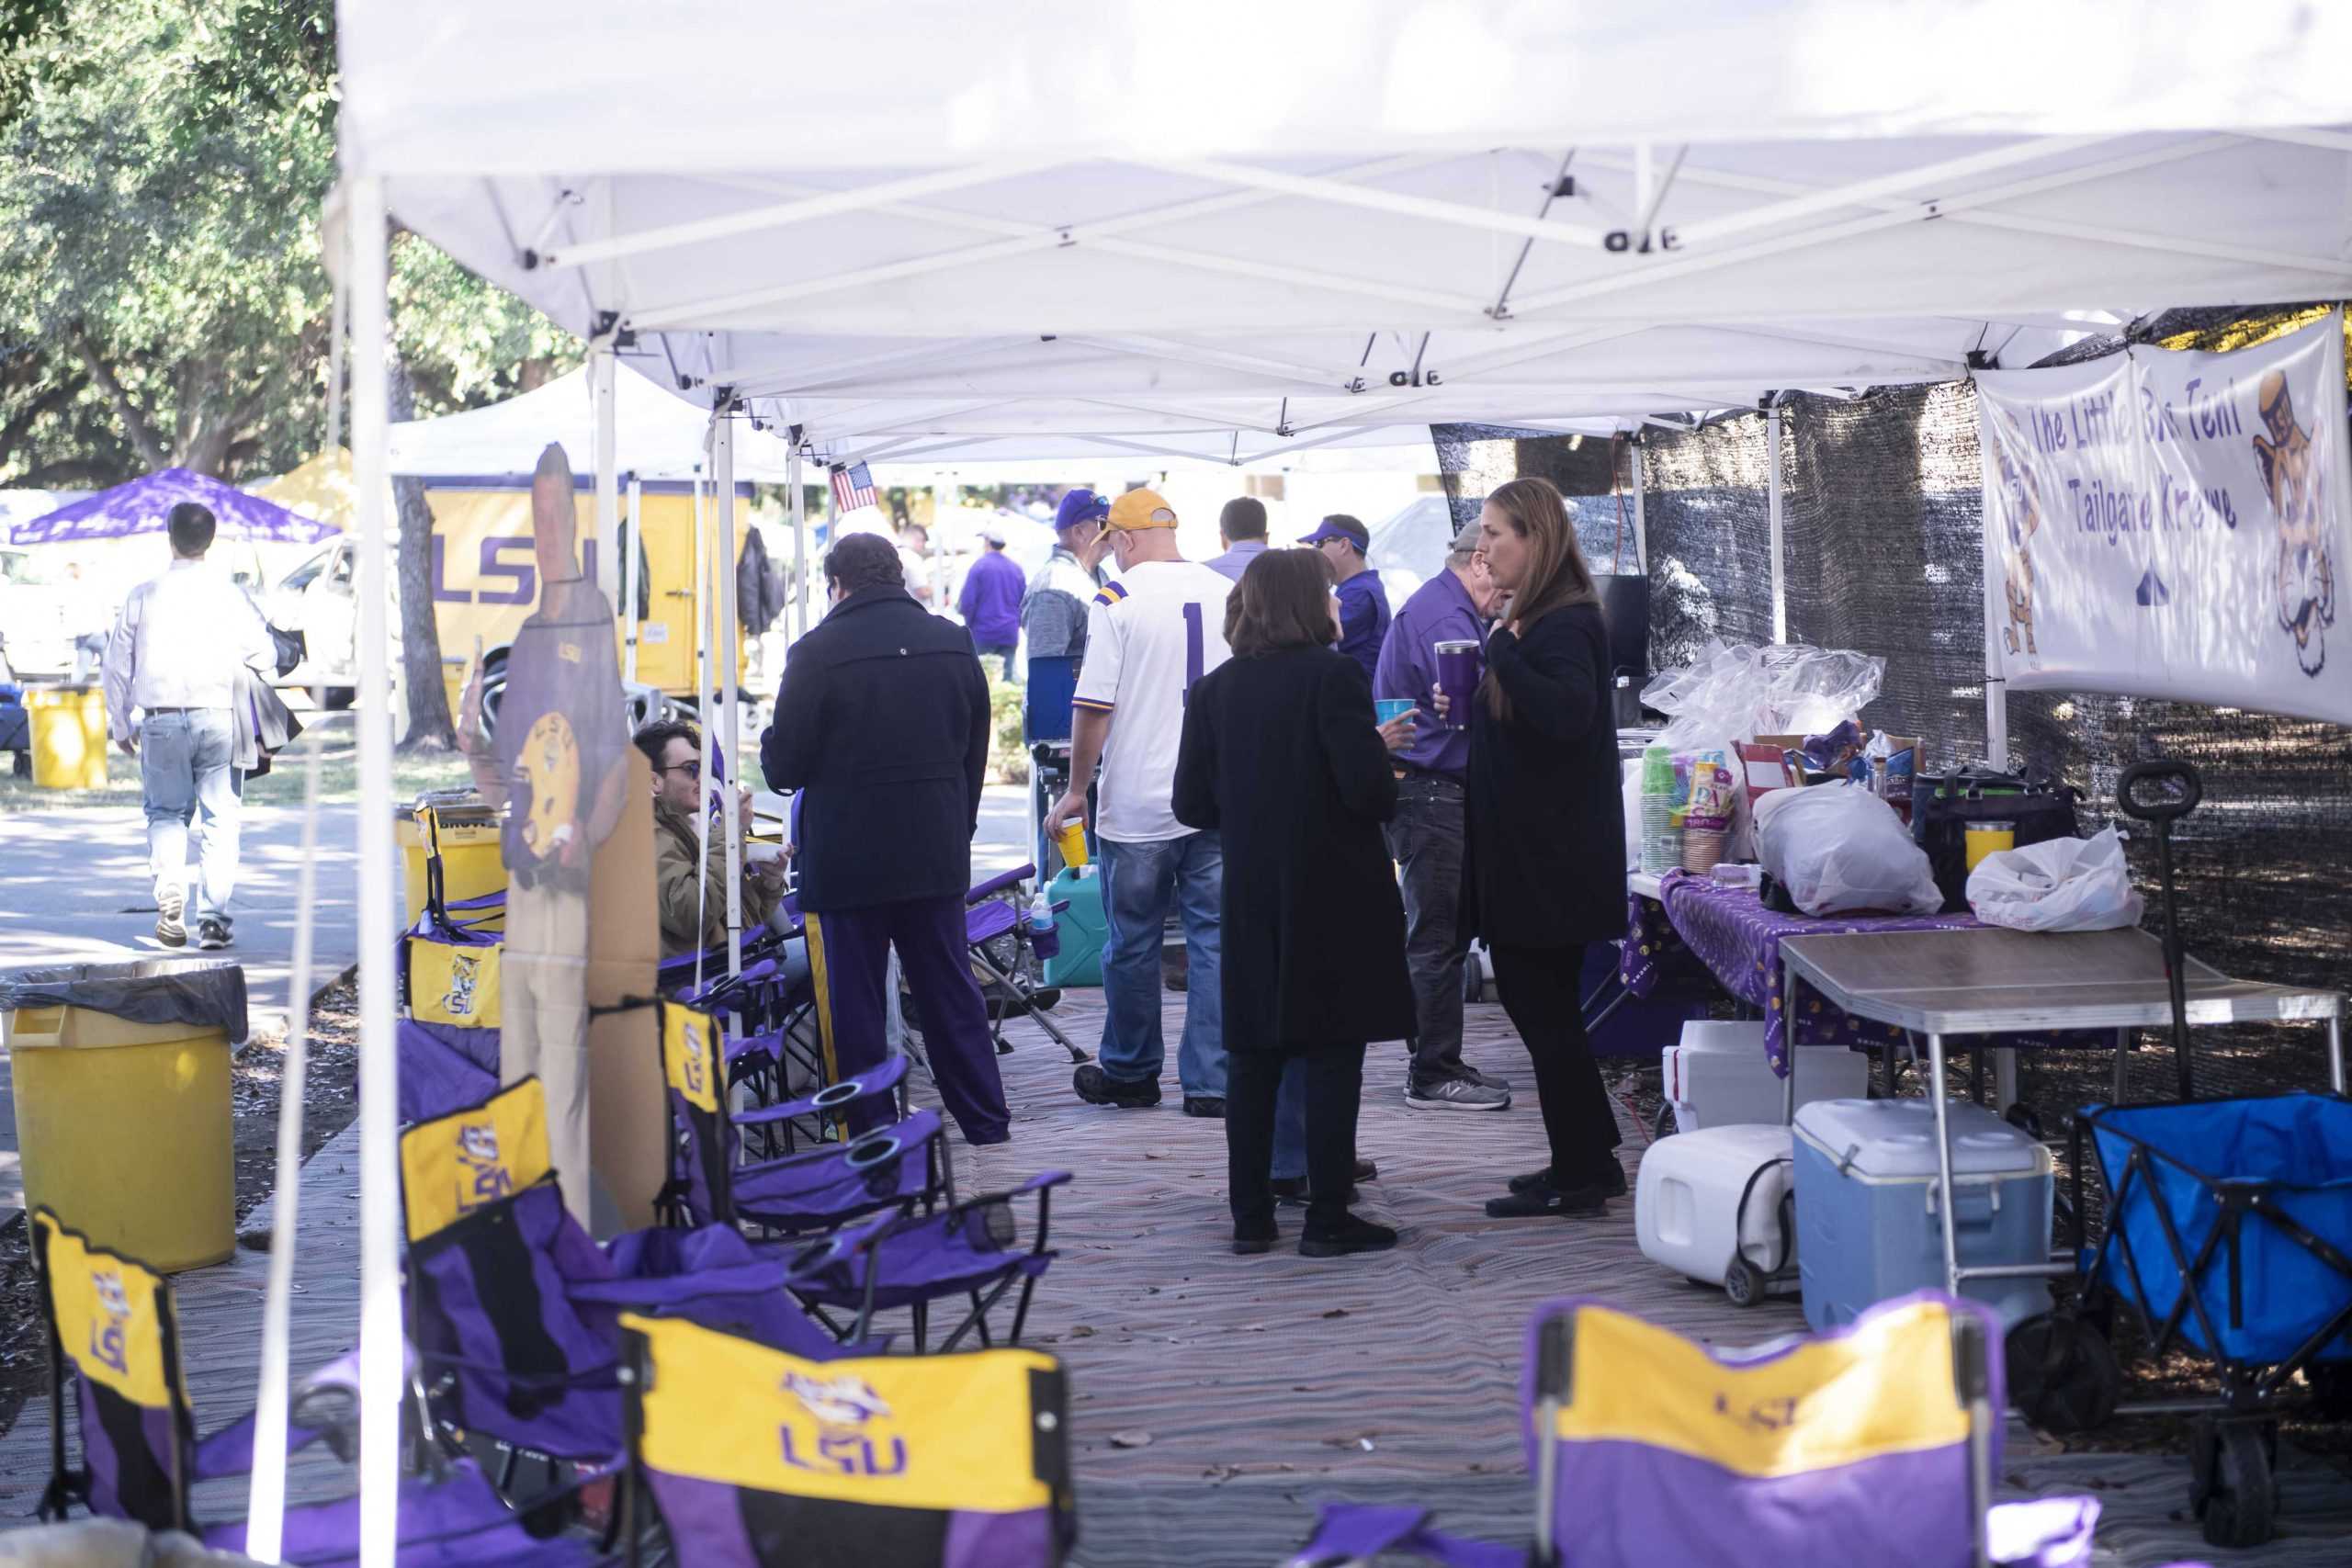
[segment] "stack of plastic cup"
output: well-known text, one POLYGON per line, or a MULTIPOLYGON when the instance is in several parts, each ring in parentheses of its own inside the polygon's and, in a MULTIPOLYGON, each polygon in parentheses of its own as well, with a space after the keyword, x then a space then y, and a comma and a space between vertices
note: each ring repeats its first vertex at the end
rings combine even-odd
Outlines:
POLYGON ((1675 780, 1671 751, 1664 744, 1654 744, 1645 750, 1643 760, 1641 869, 1646 874, 1658 875, 1680 866, 1681 861, 1680 830, 1673 824, 1675 780))

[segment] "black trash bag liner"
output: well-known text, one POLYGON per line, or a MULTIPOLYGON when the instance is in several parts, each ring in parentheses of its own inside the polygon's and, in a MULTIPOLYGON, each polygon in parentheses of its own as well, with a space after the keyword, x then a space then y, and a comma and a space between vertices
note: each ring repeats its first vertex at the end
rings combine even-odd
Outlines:
POLYGON ((69 1005, 145 1024, 183 1023, 195 1027, 225 1029, 232 1044, 247 1039, 247 998, 243 965, 233 961, 154 959, 28 968, 0 974, 0 1011, 69 1005))

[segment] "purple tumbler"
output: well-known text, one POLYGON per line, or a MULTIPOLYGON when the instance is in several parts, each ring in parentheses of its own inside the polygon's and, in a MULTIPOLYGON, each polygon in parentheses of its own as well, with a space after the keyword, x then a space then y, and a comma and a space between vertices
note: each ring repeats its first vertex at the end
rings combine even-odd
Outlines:
POLYGON ((1468 699, 1476 689, 1481 679, 1482 646, 1474 640, 1442 640, 1435 643, 1436 680, 1449 698, 1448 728, 1458 730, 1469 728, 1468 699))

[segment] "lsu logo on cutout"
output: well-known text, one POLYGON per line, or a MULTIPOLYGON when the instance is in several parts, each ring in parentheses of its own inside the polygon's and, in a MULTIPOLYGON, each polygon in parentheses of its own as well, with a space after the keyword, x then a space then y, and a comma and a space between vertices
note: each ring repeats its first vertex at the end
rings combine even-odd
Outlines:
POLYGON ((457 1154, 460 1168, 457 1209, 460 1216, 512 1195, 514 1185, 511 1172, 503 1166, 495 1125, 487 1122, 463 1124, 459 1127, 457 1154))
POLYGON ((92 1292, 103 1316, 92 1320, 90 1351, 95 1360, 119 1373, 127 1373, 127 1327, 130 1311, 119 1272, 110 1269, 94 1269, 91 1276, 92 1292))
POLYGON ((469 1018, 475 1015, 479 977, 479 957, 454 952, 451 955, 448 990, 442 1002, 443 1010, 452 1017, 469 1018))
POLYGON ((823 1380, 789 1372, 783 1384, 818 1426, 813 1446, 806 1433, 788 1424, 780 1428, 781 1458, 786 1466, 820 1475, 879 1479, 902 1474, 909 1458, 903 1438, 883 1438, 867 1428, 890 1417, 889 1407, 868 1383, 852 1374, 823 1380))

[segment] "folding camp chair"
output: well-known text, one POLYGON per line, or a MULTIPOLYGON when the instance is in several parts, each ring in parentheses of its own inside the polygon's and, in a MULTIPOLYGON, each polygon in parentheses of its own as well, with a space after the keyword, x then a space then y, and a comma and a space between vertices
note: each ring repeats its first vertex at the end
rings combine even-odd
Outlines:
POLYGON ((944 1342, 950 1349, 968 1332, 990 1343, 988 1314, 1017 1281, 1022 1288, 1009 1340, 1017 1343, 1035 1284, 1056 1256, 1048 1250, 1050 1189, 1069 1179, 1067 1172, 1048 1172, 1008 1191, 957 1201, 947 1147, 937 1111, 921 1109, 849 1140, 752 1165, 737 1165, 739 1130, 820 1112, 844 1116, 878 1100, 890 1108, 902 1093, 906 1059, 893 1057, 873 1074, 831 1086, 813 1098, 730 1115, 718 1091, 723 1060, 716 1019, 673 1003, 662 1007, 663 1068, 675 1134, 673 1176, 663 1195, 664 1209, 698 1224, 749 1224, 788 1235, 831 1230, 878 1214, 862 1228, 805 1247, 793 1258, 791 1289, 818 1319, 850 1341, 866 1338, 875 1311, 905 1308, 911 1313, 917 1350, 926 1348, 931 1303, 965 1295, 972 1309, 944 1342), (1031 1194, 1036 1197, 1037 1217, 1030 1249, 1016 1252, 1012 1201, 1031 1194), (854 1325, 843 1328, 835 1314, 855 1312, 854 1325))
MULTIPOLYGON (((1846 1328, 1819 1337, 1785 1339, 1746 1352, 1718 1352, 1596 1301, 1570 1300, 1541 1307, 1531 1328, 1524 1393, 1528 1448, 1536 1480, 1533 1563, 1568 1568, 1750 1568, 1757 1562, 1805 1562, 1809 1568, 1984 1568, 1995 1562, 2063 1568, 2087 1563, 2098 1504, 2085 1497, 1991 1506, 2003 1396, 1996 1323, 1976 1304, 1926 1292, 1871 1308, 1846 1328)), ((1414 1509, 1327 1508, 1316 1539, 1292 1561, 1299 1568, 1368 1560, 1381 1551, 1410 1551, 1441 1562, 1477 1562, 1414 1509)))
POLYGON ((629 1361, 629 1561, 633 1568, 656 1513, 676 1562, 706 1568, 1044 1568, 1061 1562, 1077 1534, 1069 1456, 1066 1374, 1051 1356, 1008 1348, 950 1356, 844 1359, 819 1365, 683 1322, 624 1318, 629 1361))
POLYGON ((621 1450, 618 1316, 623 1311, 684 1315, 817 1359, 840 1353, 836 1343, 793 1304, 782 1264, 760 1255, 730 1226, 636 1232, 600 1247, 566 1211, 547 1155, 543 1090, 533 1077, 472 1107, 404 1131, 400 1152, 409 1246, 410 1334, 426 1380, 426 1404, 444 1432, 480 1432, 508 1450, 507 1483, 519 1455, 591 1465, 610 1462, 621 1450))
MULTIPOLYGON (((169 1281, 142 1264, 94 1244, 44 1207, 35 1212, 32 1231, 51 1344, 51 1477, 39 1506, 43 1518, 62 1518, 73 1503, 154 1529, 198 1533, 209 1547, 239 1551, 244 1544, 244 1522, 202 1525, 192 1515, 189 1493, 195 1482, 241 1474, 251 1468, 254 1437, 252 1416, 199 1441, 185 1386, 175 1300, 169 1281), (77 1373, 74 1411, 84 1464, 68 1468, 65 1372, 77 1373)), ((403 1478, 398 1506, 399 1551, 447 1565, 493 1563, 551 1568, 595 1560, 582 1540, 543 1538, 501 1501, 471 1461, 458 1459, 441 1466, 437 1475, 403 1478)), ((360 1544, 356 1499, 286 1509, 282 1561, 309 1565, 356 1561, 360 1544)), ((289 1452, 327 1437, 326 1426, 310 1426, 299 1393, 288 1429, 289 1452)), ((550 1522, 563 1512, 559 1498, 531 1517, 550 1522)))
POLYGON ((1023 885, 1036 874, 1035 865, 1025 864, 973 886, 967 893, 966 939, 972 964, 988 984, 983 987, 992 1040, 1001 1055, 1012 1051, 1002 1028, 1009 1018, 1028 1017, 1045 1030, 1079 1064, 1092 1060, 1091 1055, 1069 1040, 1040 1003, 1038 989, 1028 977, 1032 967, 1028 955, 1034 941, 1019 895, 1023 885), (999 953, 1010 946, 1009 962, 999 962, 999 953))

